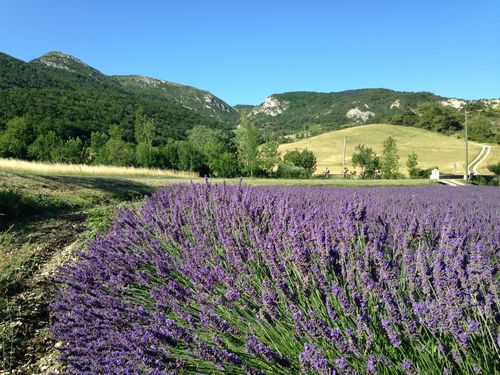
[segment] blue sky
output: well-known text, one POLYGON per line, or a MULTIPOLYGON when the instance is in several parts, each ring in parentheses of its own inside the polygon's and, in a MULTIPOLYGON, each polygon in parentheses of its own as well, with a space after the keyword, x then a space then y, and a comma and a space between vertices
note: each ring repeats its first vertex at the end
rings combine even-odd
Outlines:
POLYGON ((291 91, 320 91, 327 92, 369 87, 380 87, 409 91, 430 91, 440 95, 470 99, 500 97, 500 1, 496 0, 426 0, 412 1, 324 0, 294 1, 144 0, 140 1, 84 0, 0 0, 0 50, 26 61, 52 50, 59 50, 73 55, 106 74, 141 74, 206 89, 230 103, 259 104, 270 94, 291 91))

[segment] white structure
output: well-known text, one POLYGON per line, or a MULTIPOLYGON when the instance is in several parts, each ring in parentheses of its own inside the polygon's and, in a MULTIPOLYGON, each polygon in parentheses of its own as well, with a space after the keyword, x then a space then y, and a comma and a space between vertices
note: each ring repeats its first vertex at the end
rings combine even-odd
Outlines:
POLYGON ((433 180, 439 180, 440 178, 440 174, 439 169, 433 169, 431 173, 430 179, 433 180))

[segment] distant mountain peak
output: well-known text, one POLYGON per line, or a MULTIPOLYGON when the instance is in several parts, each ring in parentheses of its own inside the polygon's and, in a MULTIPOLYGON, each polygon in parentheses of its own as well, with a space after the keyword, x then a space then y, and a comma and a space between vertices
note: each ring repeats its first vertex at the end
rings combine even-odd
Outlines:
POLYGON ((35 63, 39 63, 52 68, 63 70, 74 73, 79 73, 84 75, 93 76, 102 76, 102 73, 85 63, 81 60, 71 55, 58 51, 51 51, 31 61, 35 63))
POLYGON ((64 53, 60 51, 51 51, 49 52, 44 54, 38 58, 38 59, 42 61, 44 60, 59 59, 70 60, 87 66, 89 66, 79 59, 71 55, 64 53))

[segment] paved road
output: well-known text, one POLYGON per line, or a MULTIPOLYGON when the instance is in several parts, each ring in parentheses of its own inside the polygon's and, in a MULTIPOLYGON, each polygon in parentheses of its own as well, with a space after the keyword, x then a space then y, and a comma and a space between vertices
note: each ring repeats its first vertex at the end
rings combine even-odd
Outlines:
POLYGON ((468 172, 469 174, 473 173, 477 175, 479 175, 480 174, 477 169, 480 164, 485 160, 487 156, 491 151, 491 146, 489 146, 485 145, 484 147, 483 145, 481 150, 477 156, 468 166, 468 172))
MULTIPOLYGON (((479 153, 476 157, 468 166, 468 171, 469 175, 471 174, 480 175, 480 174, 477 168, 486 158, 491 151, 491 146, 483 145, 479 153)), ((439 183, 451 186, 463 186, 466 184, 462 180, 458 179, 439 179, 439 183)))
POLYGON ((451 186, 465 186, 464 182, 460 181, 462 180, 452 179, 444 179, 437 181, 440 183, 451 186))

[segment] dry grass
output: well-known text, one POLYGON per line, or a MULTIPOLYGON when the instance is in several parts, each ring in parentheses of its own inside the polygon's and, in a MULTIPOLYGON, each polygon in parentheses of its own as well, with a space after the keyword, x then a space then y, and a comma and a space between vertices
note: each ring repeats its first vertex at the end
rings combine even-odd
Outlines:
POLYGON ((192 172, 187 172, 170 170, 111 166, 96 166, 80 164, 44 163, 40 162, 26 161, 15 159, 6 159, 0 158, 0 172, 19 174, 53 175, 70 176, 76 176, 135 177, 189 178, 198 176, 192 172))
MULTIPOLYGON (((306 148, 312 150, 316 155, 318 162, 317 173, 321 173, 327 166, 332 173, 342 173, 342 160, 343 138, 347 138, 346 157, 346 166, 351 169, 351 158, 355 148, 359 143, 373 148, 379 156, 382 152, 384 139, 390 136, 395 137, 400 157, 400 172, 407 174, 406 162, 408 155, 413 151, 417 152, 419 168, 437 167, 444 173, 464 173, 464 141, 455 137, 447 136, 421 129, 401 126, 382 124, 372 124, 333 131, 292 143, 280 145, 279 150, 284 153, 288 150, 306 148)), ((478 169, 482 173, 488 173, 486 166, 499 160, 500 146, 492 144, 492 151, 478 169)), ((469 143, 469 163, 475 158, 481 149, 481 144, 474 142, 469 143)))

